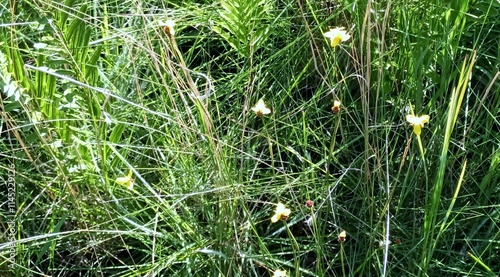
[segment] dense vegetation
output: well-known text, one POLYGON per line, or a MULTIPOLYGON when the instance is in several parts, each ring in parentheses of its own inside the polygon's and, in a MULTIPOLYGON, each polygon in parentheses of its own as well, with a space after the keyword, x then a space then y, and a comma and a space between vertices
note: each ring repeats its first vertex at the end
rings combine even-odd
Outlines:
POLYGON ((428 0, 376 1, 317 0, 125 1, 41 1, 12 0, 0 4, 0 52, 1 118, 2 230, 0 276, 284 276, 351 276, 500 276, 500 82, 500 3, 496 0, 472 0, 450 1, 428 0))

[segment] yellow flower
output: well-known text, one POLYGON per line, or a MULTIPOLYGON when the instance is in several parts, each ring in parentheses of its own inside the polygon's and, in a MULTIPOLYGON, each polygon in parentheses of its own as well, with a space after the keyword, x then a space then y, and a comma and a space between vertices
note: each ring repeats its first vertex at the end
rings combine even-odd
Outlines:
POLYGON ((267 108, 265 103, 263 99, 261 98, 255 106, 250 109, 255 112, 257 116, 259 116, 266 115, 271 113, 271 110, 268 108, 267 108))
POLYGON ((419 117, 412 115, 407 115, 406 118, 407 121, 412 125, 414 129, 414 133, 418 136, 420 136, 421 132, 421 128, 424 127, 424 124, 429 122, 429 118, 430 119, 429 115, 423 115, 419 117))
POLYGON ((132 177, 132 170, 130 170, 127 176, 122 177, 118 177, 115 181, 117 184, 124 185, 130 190, 132 190, 134 185, 134 179, 130 178, 132 177))
POLYGON ((347 41, 351 36, 348 34, 346 32, 343 27, 339 27, 331 29, 328 32, 324 33, 324 36, 329 39, 332 47, 336 47, 340 42, 347 41))
POLYGON ((347 236, 346 231, 344 230, 339 234, 338 238, 339 242, 342 242, 340 243, 344 242, 347 236))
POLYGON ((275 213, 271 219, 271 222, 274 223, 280 220, 286 220, 290 214, 291 212, 291 210, 285 207, 284 204, 280 203, 278 203, 276 208, 275 213))
POLYGON ((160 26, 164 27, 164 31, 169 35, 174 36, 175 34, 174 25, 175 27, 175 22, 173 20, 169 19, 164 22, 160 21, 160 26))
POLYGON ((286 277, 288 276, 286 271, 278 270, 276 270, 273 275, 273 277, 286 277))
POLYGON ((331 109, 333 110, 331 111, 335 114, 339 112, 340 110, 341 102, 337 100, 336 101, 335 99, 334 104, 331 109))

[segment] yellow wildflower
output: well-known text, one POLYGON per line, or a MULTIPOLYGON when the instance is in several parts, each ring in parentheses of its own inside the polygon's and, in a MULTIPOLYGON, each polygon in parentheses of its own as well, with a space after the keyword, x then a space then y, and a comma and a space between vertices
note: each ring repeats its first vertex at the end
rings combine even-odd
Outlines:
POLYGON ((175 29, 174 31, 175 22, 173 20, 169 19, 164 22, 160 21, 160 26, 164 27, 164 30, 168 35, 173 36, 175 35, 175 29))
POLYGON ((127 176, 122 177, 118 177, 115 181, 117 184, 124 185, 130 190, 132 190, 134 185, 134 179, 132 179, 132 170, 130 170, 127 176))
POLYGON ((324 33, 324 36, 329 39, 332 47, 336 47, 340 42, 347 41, 351 36, 345 31, 343 27, 338 27, 336 28, 330 29, 328 32, 324 33))
POLYGON ((339 112, 340 110, 341 102, 337 100, 336 101, 335 99, 334 104, 331 109, 333 110, 331 111, 335 114, 339 112))
POLYGON ((285 207, 285 205, 281 203, 278 203, 276 208, 275 213, 271 219, 271 222, 274 223, 280 220, 286 220, 290 214, 291 212, 291 210, 285 207))
POLYGON ((271 113, 271 110, 268 108, 267 108, 265 103, 263 99, 261 98, 255 106, 250 109, 255 112, 257 116, 259 116, 266 115, 271 113))
POLYGON ((340 243, 344 242, 347 236, 346 231, 344 230, 339 234, 338 238, 339 242, 342 242, 340 243))
POLYGON ((418 136, 420 136, 421 132, 421 130, 424 126, 425 123, 428 123, 430 118, 429 115, 423 115, 419 117, 412 115, 407 115, 406 118, 407 121, 412 125, 414 129, 414 133, 418 136))
POLYGON ((276 270, 273 275, 273 277, 286 277, 288 276, 286 271, 278 270, 276 270))

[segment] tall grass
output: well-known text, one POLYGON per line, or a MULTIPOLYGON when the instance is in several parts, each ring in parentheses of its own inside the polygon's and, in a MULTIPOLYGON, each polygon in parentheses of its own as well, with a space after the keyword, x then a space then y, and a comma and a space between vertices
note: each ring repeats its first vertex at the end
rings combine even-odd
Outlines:
POLYGON ((500 7, 496 1, 281 1, 126 1, 68 2, 14 1, 0 5, 0 60, 2 93, 1 166, 4 185, 0 276, 271 276, 278 270, 286 270, 289 276, 497 276, 500 272, 499 229, 500 124, 498 15, 500 7), (323 34, 332 27, 344 27, 352 38, 333 48, 323 34), (431 116, 418 136, 405 118, 408 114, 431 116), (270 223, 279 202, 292 211, 286 219, 270 223), (250 109, 262 98, 272 112, 259 117, 250 109), (129 171, 134 182, 130 190, 115 179, 126 180, 129 171), (175 35, 164 26, 167 19, 175 20, 175 35), (333 101, 341 101, 340 109, 332 113, 333 101))

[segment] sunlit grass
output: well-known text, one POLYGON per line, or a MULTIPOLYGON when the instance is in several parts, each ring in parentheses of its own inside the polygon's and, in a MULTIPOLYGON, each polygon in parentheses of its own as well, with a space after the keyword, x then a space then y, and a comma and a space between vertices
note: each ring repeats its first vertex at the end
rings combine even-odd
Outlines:
POLYGON ((249 0, 211 3, 181 2, 167 5, 150 2, 16 2, 17 7, 1 7, 0 84, 4 92, 2 100, 2 177, 15 182, 15 194, 5 188, 3 223, 7 235, 0 245, 3 275, 102 276, 312 276, 498 276, 499 198, 500 138, 497 49, 489 45, 499 37, 494 1, 464 1, 446 4, 439 1, 366 2, 291 1, 274 3, 249 0))

